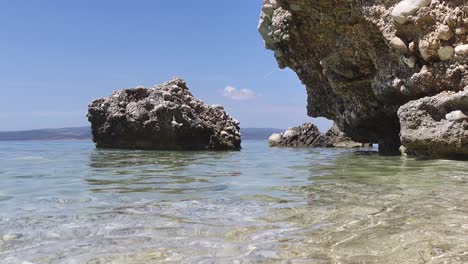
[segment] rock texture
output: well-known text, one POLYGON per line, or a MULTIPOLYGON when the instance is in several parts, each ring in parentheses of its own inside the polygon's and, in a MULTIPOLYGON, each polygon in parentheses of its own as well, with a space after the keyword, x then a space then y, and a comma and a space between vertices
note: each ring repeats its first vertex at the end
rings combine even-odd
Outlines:
POLYGON ((265 0, 261 14, 259 29, 267 48, 273 50, 280 68, 288 67, 295 71, 306 87, 308 95, 308 114, 313 117, 324 117, 334 120, 339 128, 353 139, 360 142, 378 142, 382 154, 396 154, 401 144, 400 137, 400 124, 397 112, 400 107, 408 102, 428 96, 434 96, 444 91, 460 92, 468 83, 468 5, 466 0, 406 0, 402 1, 392 0, 366 1, 346 0, 265 0))
POLYGON ((110 97, 95 100, 89 105, 88 118, 92 125, 93 139, 97 147, 116 148, 173 150, 239 150, 241 141, 238 121, 230 117, 224 110, 222 106, 208 106, 201 101, 193 97, 183 79, 174 79, 150 89, 142 88, 126 89, 114 92, 110 97))
POLYGON ((349 148, 368 147, 373 145, 371 144, 366 144, 355 142, 353 141, 342 132, 341 132, 335 124, 326 134, 322 134, 316 126, 310 123, 306 123, 300 126, 291 128, 284 132, 279 134, 274 134, 269 137, 269 145, 272 147, 326 147, 349 148))
POLYGON ((327 142, 325 137, 319 130, 316 126, 310 123, 306 123, 300 126, 291 128, 284 132, 280 134, 274 134, 270 136, 269 141, 269 145, 272 147, 327 147, 327 142))
POLYGON ((402 152, 405 154, 434 157, 461 156, 468 156, 468 86, 465 91, 459 92, 444 92, 432 97, 428 97, 410 102, 401 107, 398 113, 400 118, 401 126, 402 152))

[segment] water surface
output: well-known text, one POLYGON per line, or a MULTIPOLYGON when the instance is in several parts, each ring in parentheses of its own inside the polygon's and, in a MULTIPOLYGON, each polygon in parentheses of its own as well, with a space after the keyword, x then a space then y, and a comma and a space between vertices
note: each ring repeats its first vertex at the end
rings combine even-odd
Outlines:
POLYGON ((95 149, 91 142, 83 141, 37 142, 0 142, 0 263, 256 263, 468 263, 468 161, 420 160, 396 157, 381 157, 370 151, 326 149, 270 149, 264 141, 244 141, 242 152, 185 152, 106 150, 95 149))

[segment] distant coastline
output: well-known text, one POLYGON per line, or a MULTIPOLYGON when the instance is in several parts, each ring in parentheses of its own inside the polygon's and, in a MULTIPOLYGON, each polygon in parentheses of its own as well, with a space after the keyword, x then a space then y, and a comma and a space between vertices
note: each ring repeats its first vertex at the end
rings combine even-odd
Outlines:
MULTIPOLYGON (((8 131, 0 132, 0 141, 21 141, 44 140, 91 140, 92 136, 90 127, 72 127, 68 128, 46 129, 42 129, 19 131, 8 131)), ((268 140, 269 135, 276 133, 280 133, 285 129, 271 128, 241 128, 242 140, 268 140)))

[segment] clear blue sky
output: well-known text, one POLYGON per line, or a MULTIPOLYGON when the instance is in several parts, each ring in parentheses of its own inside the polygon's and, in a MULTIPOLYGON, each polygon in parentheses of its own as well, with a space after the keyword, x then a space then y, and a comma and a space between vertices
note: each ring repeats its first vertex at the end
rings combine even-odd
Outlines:
MULTIPOLYGON (((141 85, 148 87, 165 81, 174 76, 184 77, 195 96, 210 104, 223 104, 232 116, 240 120, 242 127, 272 127, 285 128, 313 120, 306 116, 306 92, 296 76, 291 70, 279 70, 272 52, 265 49, 261 38, 257 31, 258 18, 262 0, 239 0, 233 1, 211 0, 196 1, 186 0, 125 0, 50 0, 44 1, 0 0, 0 131, 42 128, 52 128, 89 125, 85 116, 88 103, 95 98, 107 96, 114 90, 141 85)), ((327 122, 314 120, 322 129, 327 126, 327 122)))

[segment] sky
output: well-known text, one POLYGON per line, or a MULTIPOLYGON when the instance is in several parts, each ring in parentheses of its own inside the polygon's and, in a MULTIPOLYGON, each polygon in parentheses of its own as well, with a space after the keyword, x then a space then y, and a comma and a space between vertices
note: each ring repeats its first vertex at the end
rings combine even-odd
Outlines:
POLYGON ((208 104, 222 104, 230 115, 241 121, 241 127, 263 127, 286 128, 312 121, 324 131, 331 123, 323 119, 312 119, 306 115, 306 92, 295 73, 288 69, 280 71, 271 51, 265 49, 257 27, 262 0, 241 0, 231 1, 209 0, 198 1, 178 0, 80 0, 16 1, 0 0, 0 119, 0 131, 11 131, 44 128, 58 128, 90 125, 86 119, 87 105, 94 99, 110 95, 115 90, 138 86, 152 87, 176 76, 185 79, 193 94, 208 104))

